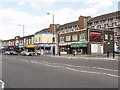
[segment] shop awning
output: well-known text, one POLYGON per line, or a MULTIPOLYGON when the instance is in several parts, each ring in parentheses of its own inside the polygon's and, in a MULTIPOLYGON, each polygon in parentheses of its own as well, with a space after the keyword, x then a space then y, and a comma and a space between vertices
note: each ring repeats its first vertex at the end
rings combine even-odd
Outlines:
POLYGON ((87 47, 88 42, 82 42, 80 43, 72 43, 71 47, 87 47))
POLYGON ((76 45, 83 44, 88 44, 88 42, 80 42, 78 43, 72 43, 72 45, 76 45))
POLYGON ((26 48, 34 48, 34 45, 27 45, 26 48))
POLYGON ((87 47, 87 45, 83 44, 84 45, 81 44, 79 45, 71 45, 71 47, 87 47))

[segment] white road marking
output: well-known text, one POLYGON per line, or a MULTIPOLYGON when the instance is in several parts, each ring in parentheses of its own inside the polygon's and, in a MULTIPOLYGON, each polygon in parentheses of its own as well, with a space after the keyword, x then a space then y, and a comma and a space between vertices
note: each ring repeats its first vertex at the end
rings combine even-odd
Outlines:
MULTIPOLYGON (((41 61, 41 62, 36 62, 36 60, 30 61, 31 63, 41 64, 41 65, 44 65, 49 67, 55 67, 55 68, 64 68, 72 71, 75 71, 75 72, 89 73, 89 74, 107 75, 107 76, 111 76, 111 77, 119 78, 120 76, 117 75, 111 74, 110 73, 102 73, 102 72, 92 72, 92 71, 85 71, 85 70, 83 71, 83 70, 79 70, 69 67, 69 66, 73 66, 73 65, 69 65, 67 64, 68 66, 59 66, 59 65, 54 65, 58 63, 50 63, 51 62, 41 61)), ((83 68, 95 68, 95 69, 102 69, 102 70, 113 71, 117 72, 118 70, 111 70, 111 69, 100 68, 100 67, 85 67, 85 66, 79 66, 79 67, 83 67, 83 68)), ((26 60, 25 60, 26 61, 26 60)), ((27 62, 28 62, 28 61, 27 62)), ((60 63, 59 63, 60 64, 60 63)), ((65 65, 65 64, 64 64, 65 65)), ((78 66, 77 66, 78 67, 78 66)))
POLYGON ((24 61, 38 64, 44 65, 50 67, 54 67, 63 68, 74 71, 79 72, 85 73, 94 74, 105 75, 117 78, 119 78, 120 76, 108 73, 96 72, 88 71, 78 70, 71 67, 75 67, 86 68, 91 69, 97 69, 101 70, 110 71, 118 72, 118 70, 106 69, 107 68, 95 67, 91 67, 81 66, 77 66, 68 64, 56 63, 52 63, 44 61, 37 62, 36 60, 31 60, 33 61, 29 60, 21 59, 19 60, 24 61), (61 67, 61 65, 62 65, 62 66, 61 67))
POLYGON ((4 87, 5 83, 1 80, 0 79, 0 83, 2 83, 1 90, 4 90, 4 87))
POLYGON ((44 61, 42 61, 42 62, 50 64, 63 65, 76 68, 86 68, 91 69, 89 68, 102 70, 109 71, 119 72, 118 71, 118 70, 107 69, 105 68, 97 67, 93 67, 81 66, 77 66, 68 64, 56 63, 52 63, 44 61))

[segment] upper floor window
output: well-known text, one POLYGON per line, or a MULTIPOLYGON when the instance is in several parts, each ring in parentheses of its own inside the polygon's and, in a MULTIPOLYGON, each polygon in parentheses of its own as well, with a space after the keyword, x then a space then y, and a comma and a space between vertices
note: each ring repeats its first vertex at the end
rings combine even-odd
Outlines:
POLYGON ((40 43, 41 39, 39 36, 39 41, 40 43))
POLYGON ((108 40, 108 34, 105 34, 105 39, 108 40))
POLYGON ((78 40, 78 36, 77 35, 73 35, 72 38, 73 41, 77 41, 78 40))
POLYGON ((60 42, 64 42, 64 37, 60 37, 60 42))
POLYGON ((112 26, 112 22, 111 24, 109 21, 108 26, 112 26))
POLYGON ((97 28, 101 28, 101 25, 97 25, 97 28))
POLYGON ((110 40, 113 40, 113 35, 110 35, 110 40))
POLYGON ((79 40, 82 41, 86 41, 86 33, 82 33, 81 35, 80 33, 80 37, 79 40))
POLYGON ((70 41, 71 40, 71 36, 66 36, 66 41, 70 41))

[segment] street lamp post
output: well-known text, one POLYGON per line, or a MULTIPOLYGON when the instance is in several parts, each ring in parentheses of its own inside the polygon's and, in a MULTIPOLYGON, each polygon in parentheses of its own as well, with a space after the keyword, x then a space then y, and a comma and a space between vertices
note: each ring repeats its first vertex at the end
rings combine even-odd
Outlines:
POLYGON ((24 25, 18 25, 23 27, 23 36, 24 38, 25 26, 24 25))
MULTIPOLYGON (((18 26, 22 26, 23 30, 23 37, 24 37, 25 27, 24 25, 20 25, 18 26)), ((24 38, 23 39, 23 50, 24 48, 24 38)))
MULTIPOLYGON (((53 44, 53 56, 55 56, 55 51, 54 53, 55 48, 54 50, 55 46, 54 48, 55 40, 54 34, 55 32, 54 19, 54 14, 52 14, 52 19, 53 23, 53 36, 52 40, 53 44)), ((50 13, 46 13, 49 15, 51 15, 50 13)))

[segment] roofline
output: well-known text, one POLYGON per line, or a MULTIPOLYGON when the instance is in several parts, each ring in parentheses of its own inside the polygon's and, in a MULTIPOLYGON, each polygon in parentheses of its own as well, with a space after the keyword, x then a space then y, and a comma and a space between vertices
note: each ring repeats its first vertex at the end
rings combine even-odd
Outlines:
POLYGON ((56 33, 36 33, 38 34, 33 34, 35 35, 46 34, 58 34, 56 33))
MULTIPOLYGON (((91 19, 103 16, 111 14, 118 13, 116 12, 120 13, 120 11, 116 11, 114 12, 108 13, 97 16, 91 18, 88 22, 89 23, 94 21, 98 21, 99 20, 95 20, 91 21, 91 19)), ((113 16, 111 17, 116 17, 114 16, 113 16)), ((101 20, 103 20, 102 18, 101 20)), ((120 15, 119 14, 119 16, 120 16, 120 15)), ((104 17, 104 19, 105 19, 105 18, 104 17)))

